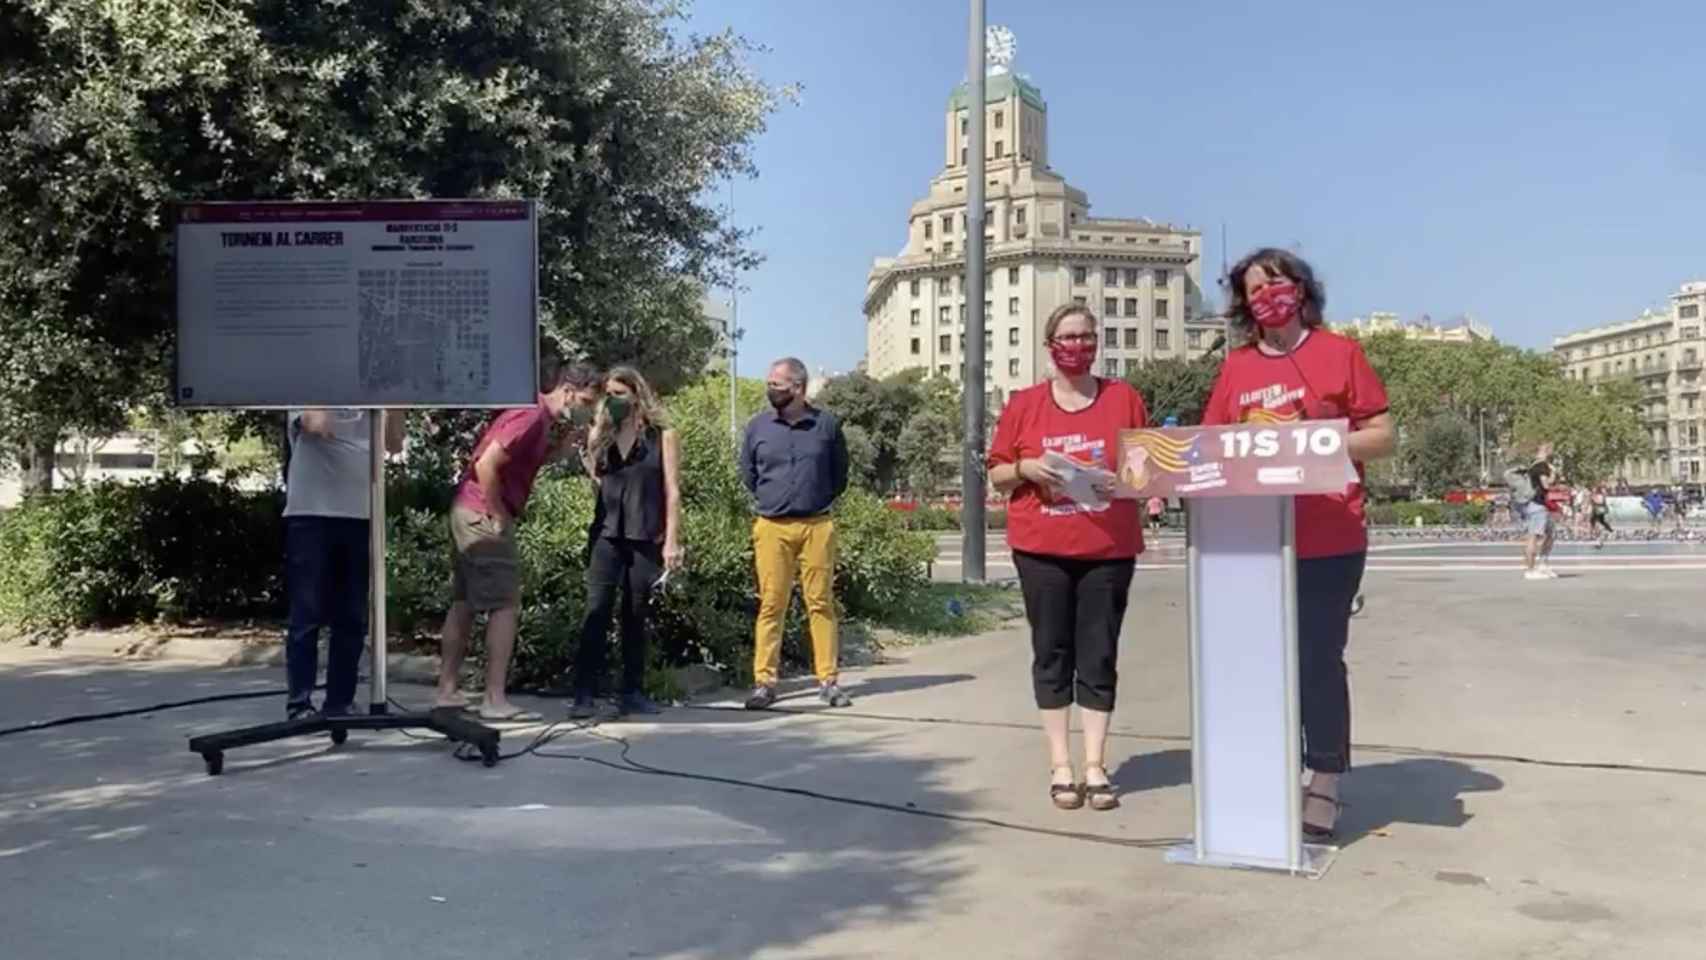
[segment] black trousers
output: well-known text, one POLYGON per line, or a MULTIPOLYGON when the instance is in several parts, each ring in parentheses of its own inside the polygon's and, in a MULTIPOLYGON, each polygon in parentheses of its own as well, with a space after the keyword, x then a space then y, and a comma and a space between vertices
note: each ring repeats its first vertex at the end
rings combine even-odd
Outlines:
POLYGON ((1597 528, 1602 528, 1608 533, 1615 533, 1608 521, 1607 514, 1598 512, 1591 513, 1590 532, 1597 528))
POLYGON ((1117 679, 1118 640, 1134 572, 1135 558, 1112 560, 1083 560, 1013 551, 1032 636, 1033 652, 1032 677, 1036 702, 1039 709, 1062 709, 1075 701, 1081 708, 1107 712, 1114 710, 1117 679))
POLYGON ((1366 563, 1366 552, 1297 561, 1297 593, 1300 699, 1305 767, 1325 773, 1342 773, 1349 769, 1351 725, 1348 672, 1343 655, 1347 646, 1352 603, 1358 594, 1366 563))
POLYGON ((620 589, 620 613, 622 656, 622 693, 633 693, 642 690, 647 657, 648 605, 653 588, 662 573, 662 546, 654 542, 599 537, 592 543, 586 577, 587 611, 575 665, 575 687, 577 694, 598 695, 604 675, 608 636, 620 589))

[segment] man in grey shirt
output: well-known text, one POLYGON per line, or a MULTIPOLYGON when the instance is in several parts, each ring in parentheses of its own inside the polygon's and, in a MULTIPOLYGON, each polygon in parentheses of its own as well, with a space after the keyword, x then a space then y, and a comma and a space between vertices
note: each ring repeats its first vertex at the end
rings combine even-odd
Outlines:
MULTIPOLYGON (((366 637, 370 550, 371 413, 357 410, 292 410, 287 421, 290 455, 286 484, 286 588, 289 606, 286 658, 288 683, 287 716, 293 719, 316 712, 311 697, 318 671, 318 639, 322 627, 330 630, 324 715, 350 714, 355 696, 359 663, 366 637)), ((402 450, 404 419, 400 413, 384 414, 384 443, 389 454, 402 450)))

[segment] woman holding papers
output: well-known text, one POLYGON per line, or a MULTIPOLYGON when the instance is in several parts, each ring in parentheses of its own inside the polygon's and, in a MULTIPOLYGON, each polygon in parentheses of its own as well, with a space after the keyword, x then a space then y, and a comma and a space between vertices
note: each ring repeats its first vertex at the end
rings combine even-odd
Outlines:
POLYGON ((1001 415, 987 462, 993 488, 1010 496, 1007 537, 1020 578, 1033 644, 1032 680, 1051 756, 1050 799, 1060 809, 1111 809, 1119 805, 1104 764, 1104 749, 1115 697, 1118 642, 1136 557, 1144 548, 1137 500, 1113 498, 1119 431, 1146 426, 1145 406, 1139 393, 1125 381, 1099 378, 1092 373, 1098 345, 1097 318, 1082 305, 1057 308, 1044 326, 1054 372, 1049 380, 1013 394, 1001 415), (1069 746, 1069 707, 1078 703, 1083 727, 1084 777, 1076 778, 1069 746))
POLYGON ((1341 494, 1296 497, 1295 520, 1300 691, 1305 764, 1311 773, 1303 807, 1303 833, 1308 840, 1331 840, 1339 811, 1339 779, 1350 763, 1350 702, 1344 652, 1354 603, 1359 593, 1367 552, 1362 464, 1392 455, 1397 438, 1384 387, 1357 342, 1323 328, 1324 291, 1308 264, 1289 252, 1263 248, 1241 260, 1228 274, 1229 320, 1249 342, 1227 355, 1204 413, 1205 425, 1347 419, 1351 432, 1347 450, 1358 471, 1341 494))

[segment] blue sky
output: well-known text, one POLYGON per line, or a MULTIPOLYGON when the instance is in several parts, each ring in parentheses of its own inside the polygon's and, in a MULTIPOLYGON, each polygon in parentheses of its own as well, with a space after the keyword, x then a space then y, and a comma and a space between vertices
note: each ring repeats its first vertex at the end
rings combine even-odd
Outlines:
MULTIPOLYGON (((1627 319, 1692 279, 1706 279, 1706 5, 1694 0, 1611 4, 1511 2, 1349 2, 1153 4, 1124 0, 988 0, 988 22, 1010 26, 1019 40, 1017 68, 1040 86, 1049 105, 1052 166, 1089 194, 1095 216, 1145 216, 1202 228, 1207 246, 1204 281, 1218 271, 1223 220, 1232 258, 1259 244, 1296 245, 1324 276, 1333 320, 1381 309, 1443 321, 1467 312, 1509 341, 1533 348, 1570 329, 1627 319)), ((759 177, 734 186, 737 221, 761 229, 755 243, 767 262, 744 278, 742 372, 754 371, 754 358, 796 353, 814 367, 849 370, 863 355, 861 296, 872 257, 893 255, 903 244, 906 212, 939 170, 942 110, 965 70, 965 0, 698 0, 690 25, 698 33, 729 27, 770 48, 756 63, 769 82, 801 84, 800 102, 777 113, 756 148, 759 177)))

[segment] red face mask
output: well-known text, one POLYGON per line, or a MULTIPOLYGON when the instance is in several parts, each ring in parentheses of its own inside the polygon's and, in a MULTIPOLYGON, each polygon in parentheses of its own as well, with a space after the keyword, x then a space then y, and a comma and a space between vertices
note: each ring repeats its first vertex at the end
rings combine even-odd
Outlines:
POLYGON ((1264 328, 1274 329, 1286 326, 1297 316, 1302 302, 1301 291, 1297 284, 1289 281, 1270 282, 1249 296, 1249 309, 1256 322, 1264 328))
POLYGON ((1090 372, 1097 354, 1097 345, 1093 340, 1088 342, 1069 342, 1051 341, 1049 346, 1051 358, 1055 367, 1061 374, 1071 377, 1081 376, 1090 372))

